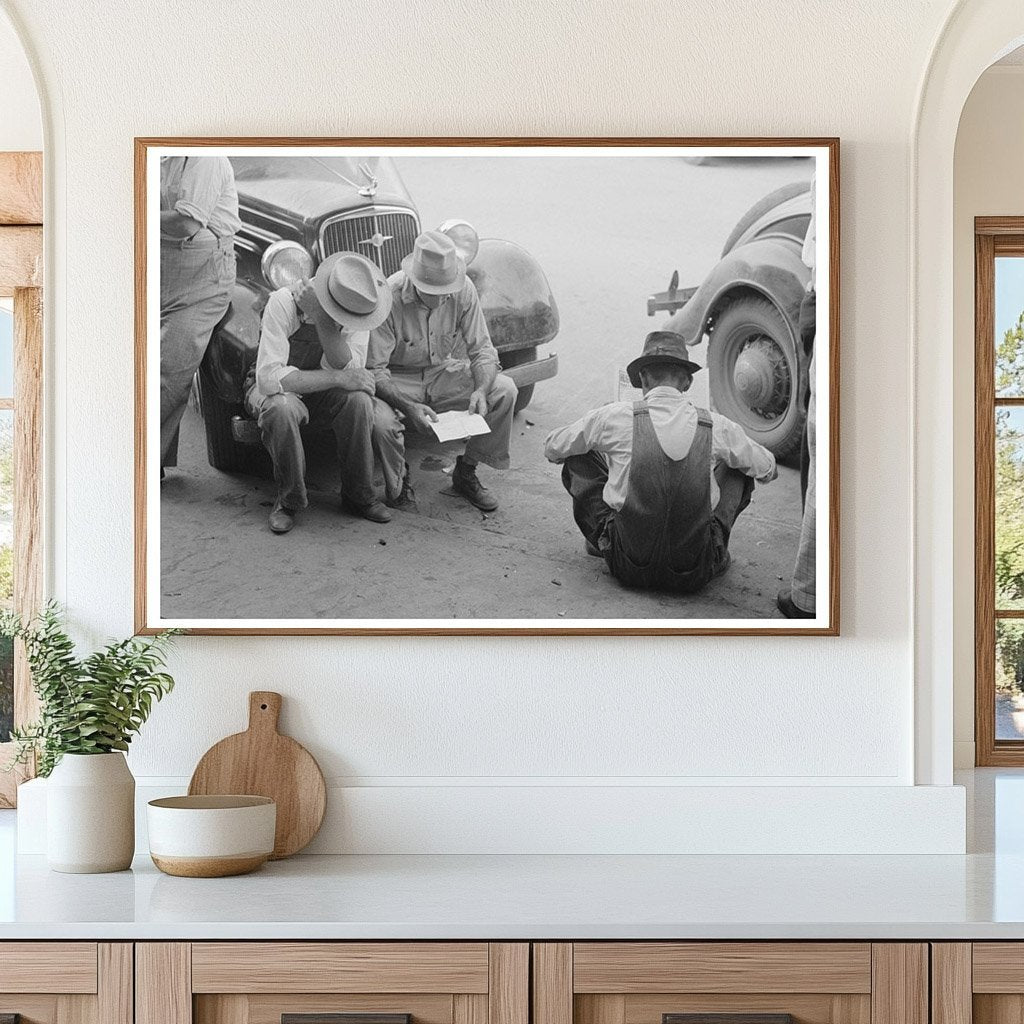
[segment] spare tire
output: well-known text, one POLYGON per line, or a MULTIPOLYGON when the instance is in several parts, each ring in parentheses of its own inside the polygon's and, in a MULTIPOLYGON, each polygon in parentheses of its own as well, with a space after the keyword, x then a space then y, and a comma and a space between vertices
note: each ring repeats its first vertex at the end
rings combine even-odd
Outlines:
POLYGON ((766 447, 781 461, 792 458, 799 452, 805 421, 804 396, 807 370, 798 356, 792 333, 786 320, 772 302, 758 295, 746 294, 733 300, 717 315, 709 339, 707 360, 711 400, 715 411, 739 424, 751 439, 766 447))

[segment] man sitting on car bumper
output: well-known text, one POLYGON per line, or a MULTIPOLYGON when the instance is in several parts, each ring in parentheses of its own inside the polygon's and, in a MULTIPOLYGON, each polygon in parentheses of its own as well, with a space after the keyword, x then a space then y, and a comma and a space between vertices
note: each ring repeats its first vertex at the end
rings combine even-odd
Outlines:
POLYGON ((574 515, 590 554, 604 557, 612 574, 627 587, 693 593, 729 568, 729 537, 737 517, 749 503, 755 481, 768 482, 777 476, 774 455, 747 437, 740 425, 696 407, 685 395, 699 366, 687 359, 685 339, 672 331, 655 331, 647 337, 642 355, 627 366, 632 385, 643 389, 644 398, 636 402, 615 402, 598 408, 568 427, 553 431, 545 441, 547 460, 563 464, 562 479, 572 498, 574 515))
POLYGON ((491 432, 471 438, 456 462, 451 481, 452 489, 484 512, 498 508, 497 498, 477 479, 476 468, 480 461, 500 471, 509 467, 509 447, 517 390, 512 379, 500 373, 499 357, 491 341, 476 290, 451 239, 441 232, 428 231, 417 237, 413 253, 403 260, 402 268, 388 279, 393 302, 390 315, 371 333, 368 364, 375 377, 376 393, 420 431, 428 433, 438 411, 462 409, 482 415, 491 432))
POLYGON ((331 429, 334 436, 341 477, 343 507, 351 513, 380 524, 391 521, 391 511, 378 499, 374 485, 374 455, 378 457, 384 472, 387 498, 397 498, 401 491, 405 468, 403 431, 388 407, 374 398, 374 376, 365 368, 369 331, 386 318, 391 308, 391 294, 379 269, 361 254, 337 253, 322 261, 313 282, 306 281, 272 292, 263 315, 254 382, 245 403, 258 422, 262 437, 272 459, 279 495, 268 520, 271 531, 285 534, 293 528, 296 513, 308 505, 305 477, 305 454, 300 429, 307 424, 331 429), (317 342, 301 339, 300 327, 310 320, 316 325, 317 342))

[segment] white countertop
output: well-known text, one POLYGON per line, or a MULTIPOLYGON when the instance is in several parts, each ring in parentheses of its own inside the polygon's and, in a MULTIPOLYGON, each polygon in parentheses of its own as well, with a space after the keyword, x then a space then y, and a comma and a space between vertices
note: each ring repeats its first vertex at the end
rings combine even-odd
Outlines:
POLYGON ((218 880, 179 879, 160 874, 150 863, 138 859, 133 871, 96 877, 50 873, 41 857, 20 858, 12 892, 0 893, 0 938, 211 939, 591 939, 610 938, 699 939, 1024 938, 1024 856, 968 856, 824 857, 458 856, 301 857, 268 865, 254 875, 218 880))
POLYGON ((229 879, 189 880, 162 875, 147 858, 137 858, 132 871, 106 875, 61 875, 49 871, 42 856, 14 857, 14 812, 0 812, 0 939, 61 938, 116 939, 668 939, 1024 939, 1024 772, 977 771, 960 778, 968 788, 971 855, 960 856, 306 856, 269 864, 253 875, 229 879))

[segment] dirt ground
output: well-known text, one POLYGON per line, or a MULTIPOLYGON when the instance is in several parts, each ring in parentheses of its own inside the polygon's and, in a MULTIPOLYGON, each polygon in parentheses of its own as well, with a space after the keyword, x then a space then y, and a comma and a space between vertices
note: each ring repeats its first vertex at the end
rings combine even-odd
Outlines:
MULTIPOLYGON (((697 284, 714 262, 729 231, 745 210, 769 190, 811 173, 806 162, 749 160, 740 165, 694 166, 676 158, 630 160, 457 160, 439 157, 397 161, 426 227, 456 215, 473 222, 482 235, 515 239, 533 253, 544 267, 561 310, 561 331, 547 350, 559 353, 559 375, 538 385, 533 402, 514 421, 511 470, 501 474, 481 466, 481 479, 501 497, 501 509, 487 516, 448 492, 448 473, 460 448, 410 437, 410 458, 420 514, 396 513, 394 523, 379 527, 339 511, 335 474, 327 464, 310 466, 311 504, 289 536, 274 536, 265 524, 275 494, 272 481, 222 474, 208 467, 201 419, 191 407, 183 420, 180 465, 161 485, 161 615, 166 618, 442 618, 594 618, 776 618, 775 595, 791 572, 801 520, 797 471, 782 466, 778 480, 758 489, 732 534, 732 567, 700 594, 686 597, 628 591, 610 577, 602 561, 586 555, 556 468, 543 460, 543 441, 549 430, 612 398, 615 370, 638 352, 644 336, 664 319, 646 317, 646 296, 665 287, 674 268, 683 284, 697 284)), ((693 397, 706 402, 707 384, 700 374, 693 397)))

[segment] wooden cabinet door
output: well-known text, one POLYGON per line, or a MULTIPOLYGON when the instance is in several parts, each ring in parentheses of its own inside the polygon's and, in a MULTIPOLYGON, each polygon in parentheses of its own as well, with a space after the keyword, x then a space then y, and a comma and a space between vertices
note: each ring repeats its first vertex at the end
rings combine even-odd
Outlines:
POLYGON ((739 942, 604 942, 600 943, 539 943, 534 946, 533 989, 533 1024, 928 1024, 928 952, 926 944, 739 942))
POLYGON ((132 947, 129 943, 61 942, 0 942, 0 1018, 27 1024, 132 1024, 132 947))
POLYGON ((1020 1024, 1024 1019, 1024 942, 976 942, 972 943, 936 943, 932 945, 933 1005, 934 1024, 1020 1024))
POLYGON ((136 1024, 437 1024, 529 1024, 529 946, 523 943, 417 942, 390 943, 214 942, 206 943, 140 943, 136 948, 136 1024))

